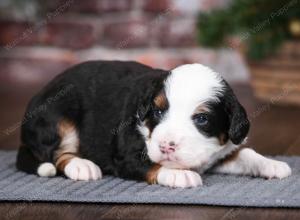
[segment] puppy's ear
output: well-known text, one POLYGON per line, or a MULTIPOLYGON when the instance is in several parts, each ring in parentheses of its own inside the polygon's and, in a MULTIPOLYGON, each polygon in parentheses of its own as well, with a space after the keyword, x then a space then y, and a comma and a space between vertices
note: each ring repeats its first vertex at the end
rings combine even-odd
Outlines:
POLYGON ((150 98, 148 102, 146 101, 143 102, 139 104, 137 112, 138 118, 140 121, 144 121, 148 113, 150 112, 151 108, 151 100, 150 98))
POLYGON ((146 86, 145 86, 146 88, 141 89, 141 94, 139 98, 137 110, 138 119, 141 121, 144 121, 148 114, 151 110, 152 106, 152 100, 156 91, 154 86, 153 83, 147 82, 146 86))
POLYGON ((229 122, 230 124, 228 134, 230 140, 235 144, 241 144, 247 135, 250 127, 250 123, 248 119, 247 114, 245 110, 241 104, 240 104, 229 85, 225 82, 224 81, 225 85, 225 96, 224 94, 225 110, 229 117, 229 122))
POLYGON ((148 77, 143 78, 141 83, 139 81, 140 88, 137 89, 141 92, 140 97, 138 102, 137 113, 139 120, 144 121, 148 114, 153 108, 153 99, 162 88, 163 86, 164 80, 168 73, 162 72, 162 74, 157 74, 154 76, 149 75, 149 79, 148 77))

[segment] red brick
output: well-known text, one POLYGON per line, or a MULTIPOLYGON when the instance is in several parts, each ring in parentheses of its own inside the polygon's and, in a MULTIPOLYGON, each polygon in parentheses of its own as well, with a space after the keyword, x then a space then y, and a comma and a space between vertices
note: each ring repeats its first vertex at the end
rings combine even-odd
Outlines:
POLYGON ((44 84, 52 79, 56 75, 68 67, 69 67, 77 62, 76 56, 74 56, 71 52, 58 50, 52 50, 40 48, 32 49, 19 49, 17 48, 7 52, 2 53, 0 57, 0 67, 1 65, 0 80, 1 82, 5 81, 6 82, 4 86, 9 87, 13 87, 16 85, 23 87, 44 84))
POLYGON ((167 20, 161 24, 158 32, 156 38, 159 43, 157 43, 161 46, 166 47, 193 47, 197 46, 195 21, 192 19, 180 19, 182 20, 171 21, 167 20))
POLYGON ((182 0, 176 0, 171 2, 173 3, 172 8, 173 14, 177 16, 196 16, 202 8, 203 6, 203 0, 190 0, 186 1, 182 0))
POLYGON ((49 1, 44 1, 43 4, 43 8, 46 12, 47 13, 56 13, 60 14, 65 13, 71 10, 77 2, 79 0, 53 0, 49 1))
POLYGON ((105 40, 100 43, 105 44, 114 47, 117 49, 131 48, 136 47, 141 47, 149 45, 151 38, 150 40, 149 33, 149 26, 148 26, 146 21, 140 20, 128 20, 130 21, 113 22, 109 22, 105 24, 104 30, 103 35, 104 33, 104 38, 105 40))
POLYGON ((36 33, 34 32, 32 27, 32 23, 26 22, 3 21, 2 22, 1 20, 0 27, 0 34, 1 32, 0 39, 0 45, 3 46, 8 49, 13 47, 17 45, 30 45, 38 41, 36 33))
POLYGON ((88 24, 84 23, 70 22, 51 22, 39 31, 39 43, 46 45, 51 45, 60 47, 64 47, 76 49, 88 48, 88 47, 92 46, 95 41, 96 41, 94 33, 94 29, 93 25, 88 24))
POLYGON ((145 0, 144 3, 143 9, 148 12, 155 12, 153 13, 162 12, 168 10, 172 5, 173 4, 169 1, 171 0, 145 0))
MULTIPOLYGON (((69 8, 68 9, 69 12, 77 12, 99 14, 103 13, 112 12, 127 11, 131 9, 133 2, 133 0, 83 0, 85 1, 79 0, 69 0, 71 4, 69 8)), ((48 10, 54 10, 64 4, 65 0, 54 0, 52 1, 47 1, 47 6, 48 10)))
POLYGON ((215 9, 217 9, 225 7, 230 1, 226 0, 204 0, 201 2, 202 8, 201 6, 201 11, 209 11, 215 9))
POLYGON ((94 26, 90 24, 81 22, 57 21, 47 22, 49 20, 45 19, 38 22, 39 23, 20 22, 8 21, 0 23, 0 45, 1 45, 8 49, 12 48, 16 46, 33 45, 42 45, 64 47, 76 49, 86 48, 91 46, 96 41, 94 30, 94 26))

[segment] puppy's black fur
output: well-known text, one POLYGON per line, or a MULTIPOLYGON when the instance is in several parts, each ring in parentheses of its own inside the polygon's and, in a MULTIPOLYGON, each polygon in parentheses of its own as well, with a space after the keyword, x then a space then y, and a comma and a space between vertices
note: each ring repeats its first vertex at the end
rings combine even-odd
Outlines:
MULTIPOLYGON (((38 166, 45 162, 55 163, 55 153, 58 149, 61 142, 61 137, 58 131, 59 121, 66 120, 70 121, 75 125, 78 135, 79 142, 78 155, 95 163, 99 166, 104 174, 110 174, 128 179, 145 180, 148 172, 155 166, 148 157, 144 138, 137 129, 137 125, 142 121, 146 121, 146 125, 151 131, 160 121, 155 115, 156 108, 154 102, 154 98, 163 91, 164 81, 170 75, 168 71, 156 69, 134 62, 108 61, 91 61, 74 66, 58 76, 33 98, 29 104, 24 117, 21 133, 22 144, 17 157, 17 168, 29 173, 37 173, 38 166)), ((220 98, 220 102, 212 104, 209 119, 210 127, 203 131, 210 137, 223 135, 225 142, 230 138, 234 144, 240 144, 247 134, 249 127, 246 112, 237 100, 228 84, 224 82, 226 89, 220 98)))
POLYGON ((151 100, 156 93, 162 89, 164 79, 168 76, 168 72, 151 68, 135 62, 101 61, 93 61, 77 65, 61 74, 33 98, 29 104, 25 116, 26 120, 22 127, 21 136, 22 145, 17 158, 17 168, 30 173, 36 173, 39 164, 43 162, 53 162, 54 153, 58 148, 61 139, 57 131, 57 126, 60 120, 67 119, 75 123, 79 136, 80 142, 79 153, 81 157, 91 160, 101 167, 102 173, 133 179, 144 180, 147 172, 152 165, 148 158, 142 155, 146 146, 143 138, 136 130, 137 120, 144 119, 151 109, 151 100))

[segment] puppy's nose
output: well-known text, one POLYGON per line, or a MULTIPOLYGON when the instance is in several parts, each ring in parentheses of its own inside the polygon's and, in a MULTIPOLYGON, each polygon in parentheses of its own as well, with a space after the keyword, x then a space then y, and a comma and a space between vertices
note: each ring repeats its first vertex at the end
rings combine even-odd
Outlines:
POLYGON ((175 152, 176 148, 177 147, 175 142, 173 141, 166 142, 168 141, 162 141, 159 146, 161 152, 165 154, 170 153, 171 153, 175 152))

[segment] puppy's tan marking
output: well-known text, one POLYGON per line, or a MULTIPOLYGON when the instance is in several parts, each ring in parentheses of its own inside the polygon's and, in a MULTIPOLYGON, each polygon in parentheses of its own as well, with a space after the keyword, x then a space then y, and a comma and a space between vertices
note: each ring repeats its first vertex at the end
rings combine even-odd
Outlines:
POLYGON ((76 155, 69 153, 65 153, 61 155, 60 156, 56 161, 56 164, 55 165, 60 172, 64 172, 65 167, 70 161, 72 159, 76 157, 76 155))
POLYGON ((74 123, 71 120, 67 119, 62 119, 58 124, 58 132, 61 138, 62 138, 68 135, 74 131, 76 131, 76 127, 74 123))
POLYGON ((153 128, 150 124, 150 121, 147 119, 146 118, 144 123, 145 125, 149 130, 147 137, 149 140, 151 137, 151 133, 152 135, 153 128))
POLYGON ((240 151, 244 148, 242 147, 234 151, 229 155, 227 156, 223 159, 222 159, 220 164, 225 165, 236 160, 238 158, 240 151))
POLYGON ((194 115, 197 114, 208 112, 209 112, 209 108, 203 104, 199 105, 196 109, 195 108, 194 115))
POLYGON ((67 119, 64 119, 59 122, 57 126, 58 132, 61 138, 61 141, 59 146, 55 153, 54 158, 56 166, 57 167, 59 171, 63 172, 65 167, 69 162, 71 159, 77 156, 79 144, 79 140, 77 130, 75 124, 71 121, 67 119))
POLYGON ((219 142, 221 146, 227 143, 228 139, 228 138, 227 134, 223 133, 221 133, 218 138, 219 140, 219 142))
POLYGON ((154 164, 153 166, 148 172, 146 176, 146 181, 150 184, 157 184, 157 178, 158 172, 161 167, 162 166, 158 164, 154 164))
POLYGON ((168 102, 166 96, 164 92, 160 92, 158 96, 155 97, 154 102, 155 106, 160 109, 166 109, 168 104, 168 102))

